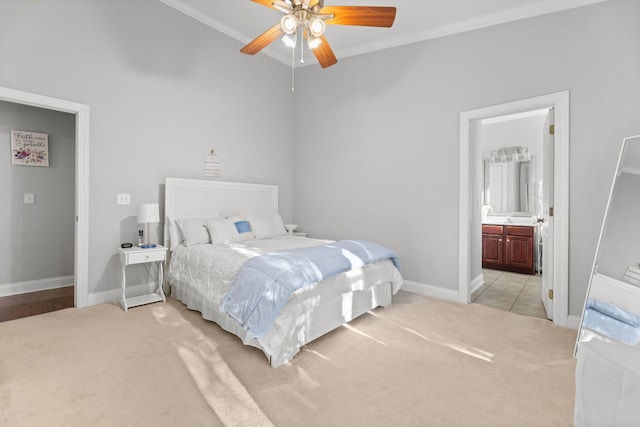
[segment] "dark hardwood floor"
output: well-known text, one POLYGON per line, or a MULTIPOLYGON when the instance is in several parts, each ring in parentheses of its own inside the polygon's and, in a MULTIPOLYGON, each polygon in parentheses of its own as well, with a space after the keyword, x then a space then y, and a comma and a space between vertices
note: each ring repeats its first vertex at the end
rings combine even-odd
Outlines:
POLYGON ((74 307, 74 285, 61 288, 22 294, 4 297, 0 297, 0 322, 10 320, 46 313, 72 307, 74 307))

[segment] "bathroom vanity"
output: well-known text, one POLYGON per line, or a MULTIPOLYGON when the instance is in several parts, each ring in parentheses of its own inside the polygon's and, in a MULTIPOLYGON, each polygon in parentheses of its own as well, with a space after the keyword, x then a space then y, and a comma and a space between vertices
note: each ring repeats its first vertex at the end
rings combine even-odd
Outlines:
POLYGON ((484 223, 482 226, 482 267, 492 269, 528 274, 535 274, 534 252, 535 232, 535 224, 508 224, 484 223))

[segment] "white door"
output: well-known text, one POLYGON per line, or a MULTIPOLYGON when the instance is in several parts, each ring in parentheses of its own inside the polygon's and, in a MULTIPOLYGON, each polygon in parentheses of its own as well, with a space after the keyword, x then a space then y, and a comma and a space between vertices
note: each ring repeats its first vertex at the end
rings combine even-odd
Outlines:
POLYGON ((554 214, 553 210, 554 202, 554 196, 553 192, 554 184, 554 110, 550 109, 544 124, 543 135, 543 165, 542 202, 542 221, 539 229, 542 245, 542 283, 542 299, 548 319, 553 319, 553 291, 554 287, 553 280, 553 258, 554 214))

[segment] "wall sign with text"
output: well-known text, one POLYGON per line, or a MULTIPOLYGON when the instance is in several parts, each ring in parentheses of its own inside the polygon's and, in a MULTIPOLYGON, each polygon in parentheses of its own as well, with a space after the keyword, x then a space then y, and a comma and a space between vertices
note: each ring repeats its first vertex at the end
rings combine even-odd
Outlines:
POLYGON ((41 166, 49 167, 48 134, 15 130, 11 130, 11 138, 12 160, 12 165, 41 166))

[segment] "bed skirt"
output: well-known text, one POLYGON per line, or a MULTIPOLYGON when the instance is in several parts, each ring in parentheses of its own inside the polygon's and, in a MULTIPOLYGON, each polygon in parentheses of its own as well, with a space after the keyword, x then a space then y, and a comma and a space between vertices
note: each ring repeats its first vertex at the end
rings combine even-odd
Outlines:
POLYGON ((278 367, 292 359, 300 350, 302 346, 331 331, 374 308, 391 304, 394 285, 390 282, 374 285, 364 290, 358 290, 337 295, 332 295, 321 288, 316 288, 319 283, 297 291, 285 306, 273 326, 265 336, 259 339, 254 338, 234 320, 219 310, 217 303, 208 301, 196 290, 181 282, 175 281, 171 283, 171 296, 182 302, 190 309, 199 311, 204 319, 213 321, 225 330, 239 337, 245 345, 256 347, 264 352, 273 368, 278 367))

